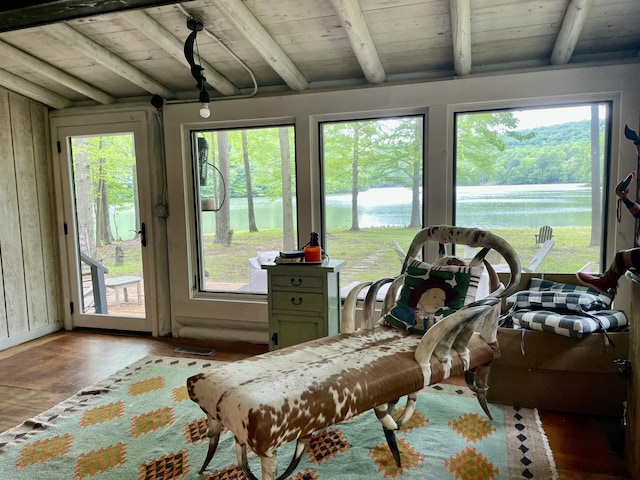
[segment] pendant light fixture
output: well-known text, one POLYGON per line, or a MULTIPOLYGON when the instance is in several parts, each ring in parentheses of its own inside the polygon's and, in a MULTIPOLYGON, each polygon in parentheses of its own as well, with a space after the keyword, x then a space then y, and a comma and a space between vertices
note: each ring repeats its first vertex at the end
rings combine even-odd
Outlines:
POLYGON ((198 60, 200 61, 199 52, 197 46, 197 32, 203 30, 203 23, 194 17, 190 17, 187 21, 187 26, 191 31, 184 44, 184 54, 187 61, 189 63, 192 75, 196 81, 196 86, 199 90, 200 116, 205 119, 210 117, 210 98, 205 86, 206 79, 203 74, 203 67, 195 61, 194 46, 198 55, 198 60))

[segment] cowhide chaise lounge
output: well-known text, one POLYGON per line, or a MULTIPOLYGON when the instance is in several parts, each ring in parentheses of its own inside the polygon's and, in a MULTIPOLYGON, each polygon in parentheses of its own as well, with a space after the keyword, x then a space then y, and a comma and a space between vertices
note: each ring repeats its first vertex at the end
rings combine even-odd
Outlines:
POLYGON ((247 463, 247 447, 260 457, 263 480, 276 479, 277 449, 289 441, 297 440, 294 456, 286 470, 278 478, 286 478, 294 471, 313 432, 374 409, 396 461, 401 464, 394 431, 413 414, 418 390, 454 375, 463 375, 489 417, 486 401, 487 379, 491 362, 500 354, 496 336, 501 299, 514 292, 519 282, 521 268, 518 256, 505 240, 485 230, 436 225, 420 231, 412 242, 399 277, 363 284, 351 291, 345 303, 340 334, 315 340, 213 368, 187 379, 189 396, 207 414, 209 447, 201 472, 205 470, 216 450, 220 434, 225 427, 235 435, 237 459, 246 476, 255 479, 247 463), (456 296, 449 286, 466 287, 466 293, 456 300, 461 302, 477 289, 479 271, 485 268, 489 275, 491 287, 487 289, 487 296, 455 309, 438 303, 456 296), (498 282, 497 274, 484 257, 493 248, 510 265, 511 277, 506 288, 498 282), (468 265, 444 255, 445 244, 465 245, 482 248, 468 265), (438 282, 444 278, 447 284, 430 291, 441 295, 436 303, 440 308, 425 307, 430 293, 420 297, 419 284, 438 282), (439 244, 439 258, 432 266, 415 260, 429 240, 439 244), (370 286, 363 306, 364 314, 361 329, 354 329, 356 297, 363 286, 370 286), (375 299, 379 286, 391 282, 382 310, 386 315, 375 317, 375 299), (402 396, 407 396, 407 405, 401 418, 393 419, 394 406, 402 396), (410 332, 420 331, 437 321, 423 335, 410 332))

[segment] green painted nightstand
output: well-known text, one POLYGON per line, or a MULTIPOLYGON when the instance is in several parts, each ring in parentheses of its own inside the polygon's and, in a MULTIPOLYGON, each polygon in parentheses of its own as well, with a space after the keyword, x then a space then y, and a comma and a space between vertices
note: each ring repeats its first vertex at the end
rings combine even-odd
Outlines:
POLYGON ((344 260, 330 260, 317 265, 299 264, 282 264, 268 263, 262 266, 268 273, 269 335, 270 351, 322 337, 339 334, 341 308, 340 287, 340 271, 346 263, 344 260))

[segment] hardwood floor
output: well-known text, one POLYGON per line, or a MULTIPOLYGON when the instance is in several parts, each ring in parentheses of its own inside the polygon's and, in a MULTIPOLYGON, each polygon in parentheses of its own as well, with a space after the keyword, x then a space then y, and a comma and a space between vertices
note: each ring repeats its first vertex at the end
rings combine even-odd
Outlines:
MULTIPOLYGON (((83 388, 89 386, 148 355, 185 356, 173 350, 180 346, 213 348, 215 352, 209 356, 186 355, 196 358, 224 361, 234 361, 267 351, 267 346, 235 342, 221 342, 187 339, 169 339, 95 331, 78 330, 70 332, 61 332, 0 352, 0 431, 6 430, 70 397, 83 388)), ((540 411, 540 416, 552 450, 561 480, 629 480, 624 456, 623 431, 619 418, 595 417, 556 412, 540 411)))

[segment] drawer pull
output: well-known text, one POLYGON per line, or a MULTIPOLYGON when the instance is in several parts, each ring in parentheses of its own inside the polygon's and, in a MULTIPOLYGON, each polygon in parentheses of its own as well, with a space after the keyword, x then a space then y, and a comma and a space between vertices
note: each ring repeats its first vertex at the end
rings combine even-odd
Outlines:
POLYGON ((294 305, 301 305, 303 300, 302 297, 298 297, 297 299, 294 297, 291 298, 291 303, 294 305))
POLYGON ((290 282, 292 286, 301 286, 303 282, 303 279, 301 278, 291 278, 290 282))

